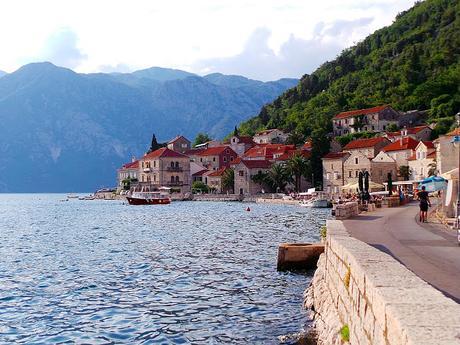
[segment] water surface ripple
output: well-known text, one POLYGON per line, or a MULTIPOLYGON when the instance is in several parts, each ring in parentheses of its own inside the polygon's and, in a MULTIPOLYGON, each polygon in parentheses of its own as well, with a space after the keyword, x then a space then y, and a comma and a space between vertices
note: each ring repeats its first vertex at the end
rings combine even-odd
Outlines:
POLYGON ((319 229, 328 213, 324 210, 312 210, 289 206, 249 204, 252 212, 244 211, 248 204, 235 203, 177 202, 167 206, 129 206, 117 201, 77 201, 59 202, 63 195, 2 195, 0 199, 0 343, 55 344, 65 343, 110 344, 255 344, 277 344, 278 336, 299 332, 305 325, 306 319, 302 306, 302 294, 311 276, 276 272, 277 245, 281 242, 317 241, 319 229))

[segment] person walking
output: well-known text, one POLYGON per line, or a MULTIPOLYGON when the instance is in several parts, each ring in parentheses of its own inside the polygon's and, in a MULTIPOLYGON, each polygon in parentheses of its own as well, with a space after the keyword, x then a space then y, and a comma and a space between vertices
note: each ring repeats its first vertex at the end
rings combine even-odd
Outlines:
POLYGON ((417 195, 420 202, 419 206, 420 208, 420 222, 427 222, 427 215, 428 207, 431 207, 431 203, 429 199, 428 192, 427 193, 424 186, 421 187, 421 192, 417 192, 419 193, 417 195))

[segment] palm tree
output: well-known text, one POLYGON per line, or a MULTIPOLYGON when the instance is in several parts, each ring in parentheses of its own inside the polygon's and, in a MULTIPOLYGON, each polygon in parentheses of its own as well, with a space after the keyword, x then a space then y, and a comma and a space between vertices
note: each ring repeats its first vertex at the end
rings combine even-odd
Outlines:
POLYGON ((232 169, 227 169, 224 173, 223 172, 221 184, 222 182, 222 189, 225 191, 234 191, 234 170, 232 169))
POLYGON ((410 170, 409 166, 400 166, 399 169, 399 174, 404 180, 405 181, 409 180, 410 174, 410 170))
POLYGON ((428 176, 436 176, 438 172, 437 170, 437 166, 436 162, 433 162, 428 165, 429 169, 428 172, 428 176))
POLYGON ((273 164, 270 170, 268 171, 267 176, 266 182, 276 191, 284 191, 286 186, 291 180, 290 174, 288 172, 285 166, 281 164, 273 164))
POLYGON ((290 174, 294 177, 295 187, 296 192, 299 192, 301 187, 301 177, 306 174, 309 169, 310 164, 308 162, 301 154, 297 153, 296 152, 286 163, 286 167, 290 174))

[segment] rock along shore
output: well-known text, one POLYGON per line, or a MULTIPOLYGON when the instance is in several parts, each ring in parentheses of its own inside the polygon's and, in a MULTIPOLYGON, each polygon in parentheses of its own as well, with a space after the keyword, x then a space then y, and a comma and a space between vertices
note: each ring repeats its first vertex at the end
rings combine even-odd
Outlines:
POLYGON ((358 345, 460 345, 460 305, 445 296, 406 268, 392 257, 350 236, 340 220, 329 220, 327 224, 327 231, 325 253, 321 255, 312 283, 305 293, 305 307, 311 310, 318 339, 318 344, 323 345, 349 344, 358 345))

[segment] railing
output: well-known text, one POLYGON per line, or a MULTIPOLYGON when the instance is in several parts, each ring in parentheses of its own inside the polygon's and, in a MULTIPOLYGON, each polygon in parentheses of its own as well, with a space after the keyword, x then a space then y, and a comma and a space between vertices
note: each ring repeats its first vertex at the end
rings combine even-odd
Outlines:
POLYGON ((166 183, 168 184, 166 185, 171 186, 182 186, 184 184, 183 181, 171 181, 166 183))
POLYGON ((175 167, 169 166, 168 168, 167 166, 167 171, 174 172, 181 172, 183 171, 182 167, 175 167))

